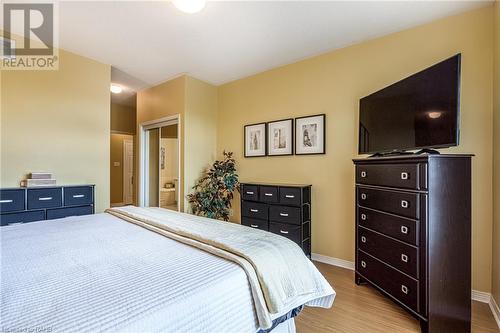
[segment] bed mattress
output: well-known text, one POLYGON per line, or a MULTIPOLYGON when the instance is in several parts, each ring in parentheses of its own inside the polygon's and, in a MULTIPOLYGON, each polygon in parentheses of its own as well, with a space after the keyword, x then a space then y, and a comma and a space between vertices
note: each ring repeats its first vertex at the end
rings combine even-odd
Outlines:
POLYGON ((197 249, 162 236, 107 214, 93 215, 2 227, 0 231, 1 243, 1 326, 3 331, 78 332, 256 332, 258 328, 250 288, 246 274, 239 265, 197 249))

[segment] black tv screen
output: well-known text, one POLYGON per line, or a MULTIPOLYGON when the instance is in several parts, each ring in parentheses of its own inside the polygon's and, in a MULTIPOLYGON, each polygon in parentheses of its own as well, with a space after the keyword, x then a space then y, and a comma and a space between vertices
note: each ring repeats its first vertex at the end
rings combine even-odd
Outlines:
POLYGON ((387 152, 429 148, 440 148, 458 145, 459 137, 460 64, 461 59, 459 54, 413 75, 366 97, 360 99, 359 154, 374 153, 383 153, 387 152))

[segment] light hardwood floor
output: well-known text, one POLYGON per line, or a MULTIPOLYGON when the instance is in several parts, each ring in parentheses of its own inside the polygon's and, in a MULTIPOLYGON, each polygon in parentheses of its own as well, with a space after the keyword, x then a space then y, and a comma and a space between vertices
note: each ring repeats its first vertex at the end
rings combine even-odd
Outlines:
MULTIPOLYGON (((328 332, 357 333, 389 333, 393 332, 404 333, 420 333, 419 323, 416 319, 400 308, 373 288, 366 285, 356 286, 354 282, 354 272, 349 270, 321 263, 315 261, 316 265, 337 292, 334 304, 331 309, 323 309, 306 307, 302 313, 296 318, 297 333, 324 333, 328 332)), ((500 332, 487 304, 473 301, 472 308, 472 333, 496 333, 500 332)))

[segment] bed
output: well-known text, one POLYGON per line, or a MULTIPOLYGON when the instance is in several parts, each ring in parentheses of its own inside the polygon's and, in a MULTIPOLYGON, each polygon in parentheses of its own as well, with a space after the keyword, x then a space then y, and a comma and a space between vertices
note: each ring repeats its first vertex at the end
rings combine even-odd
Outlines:
MULTIPOLYGON (((242 267, 236 263, 193 246, 183 243, 107 213, 1 227, 1 326, 3 331, 68 332, 267 332, 270 328, 263 330, 257 314, 256 305, 248 275, 242 267)), ((293 307, 272 315, 272 333, 295 332, 293 318, 302 307, 293 307)), ((309 305, 330 307, 335 295, 309 300, 309 305)), ((178 213, 188 220, 187 214, 165 211, 166 218, 176 218, 178 213)))

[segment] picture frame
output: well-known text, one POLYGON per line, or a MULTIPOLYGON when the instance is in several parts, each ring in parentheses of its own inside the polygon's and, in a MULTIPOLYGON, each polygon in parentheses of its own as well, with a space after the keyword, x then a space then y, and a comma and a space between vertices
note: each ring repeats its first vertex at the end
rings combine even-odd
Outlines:
POLYGON ((319 114, 295 118, 295 155, 304 155, 325 154, 326 150, 326 114, 319 114))
POLYGON ((267 138, 266 123, 264 122, 262 123, 250 124, 244 126, 244 157, 261 157, 266 156, 267 152, 267 138))
POLYGON ((294 151, 294 119, 292 118, 268 122, 267 125, 267 156, 282 156, 293 155, 294 151))

